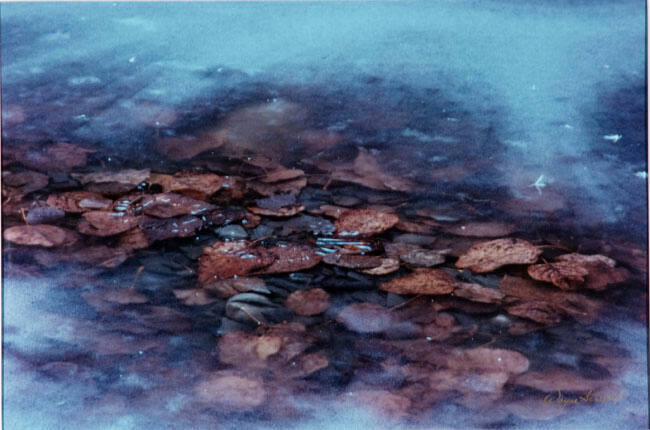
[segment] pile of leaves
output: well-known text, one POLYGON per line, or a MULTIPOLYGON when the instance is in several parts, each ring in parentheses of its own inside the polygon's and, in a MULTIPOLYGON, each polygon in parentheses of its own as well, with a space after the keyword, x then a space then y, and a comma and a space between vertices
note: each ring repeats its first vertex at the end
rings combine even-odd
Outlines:
MULTIPOLYGON (((564 368, 545 369, 514 342, 518 336, 573 324, 589 325, 609 310, 605 293, 640 282, 646 269, 638 251, 620 255, 580 251, 579 244, 556 244, 520 231, 517 222, 487 219, 479 206, 460 199, 447 202, 456 212, 421 203, 413 194, 422 184, 383 169, 380 151, 358 146, 350 158, 341 162, 334 156, 344 137, 326 130, 300 129, 301 108, 288 102, 274 111, 261 104, 232 113, 218 126, 194 137, 162 138, 157 145, 162 155, 172 160, 164 171, 124 166, 113 168, 103 166, 101 150, 68 142, 12 148, 3 161, 4 258, 11 276, 38 276, 46 270, 67 265, 81 272, 91 268, 112 273, 139 267, 131 284, 120 288, 102 287, 80 296, 106 319, 107 353, 130 354, 136 348, 113 339, 118 333, 146 337, 161 333, 184 333, 206 324, 222 328, 214 338, 211 366, 190 383, 196 399, 193 407, 228 413, 259 411, 278 416, 300 413, 288 399, 316 392, 329 401, 357 403, 393 420, 416 421, 439 403, 452 401, 466 408, 491 412, 494 421, 512 415, 528 419, 544 419, 566 412, 543 404, 542 397, 557 390, 607 392, 615 388, 609 378, 586 378, 564 368), (276 140, 289 135, 303 143, 306 156, 299 165, 283 166, 276 140), (142 288, 138 278, 143 271, 160 273, 163 266, 179 280, 170 290, 142 288), (148 257, 173 252, 183 255, 184 263, 147 266, 148 257), (331 375, 337 375, 337 386, 329 386, 331 375), (526 403, 517 393, 528 392, 526 403)), ((602 351, 590 357, 610 374, 617 372, 617 361, 602 351)), ((165 348, 161 342, 151 342, 150 349, 165 348)), ((490 212, 494 214, 500 202, 493 202, 490 212)))

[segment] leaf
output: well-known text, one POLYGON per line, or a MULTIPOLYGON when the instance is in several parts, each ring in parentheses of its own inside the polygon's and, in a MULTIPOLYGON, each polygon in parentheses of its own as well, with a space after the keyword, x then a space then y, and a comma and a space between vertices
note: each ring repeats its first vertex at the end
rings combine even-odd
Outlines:
POLYGON ((526 241, 519 239, 507 238, 474 244, 465 254, 461 255, 456 264, 456 268, 467 268, 478 273, 484 273, 492 271, 502 266, 512 264, 534 264, 543 251, 526 241))
POLYGON ((480 347, 476 348, 468 349, 455 348, 448 351, 445 355, 436 356, 432 362, 450 369, 463 370, 486 370, 491 371, 506 372, 510 374, 519 374, 528 370, 529 366, 529 360, 522 354, 516 351, 505 349, 480 347))
POLYGON ((296 179, 304 176, 304 171, 299 169, 289 169, 282 167, 280 167, 269 173, 264 176, 259 180, 264 183, 273 183, 296 179))
POLYGON ((359 147, 357 156, 351 165, 337 165, 335 169, 331 174, 331 179, 342 181, 356 183, 372 189, 398 191, 407 192, 411 191, 415 188, 415 184, 410 180, 386 174, 381 169, 380 165, 371 153, 367 149, 359 147))
POLYGON ((516 227, 512 224, 497 222, 469 222, 446 228, 445 231, 448 233, 461 236, 478 237, 500 237, 509 235, 517 231, 516 227))
POLYGON ((379 267, 382 263, 381 257, 376 256, 356 255, 335 253, 325 254, 322 261, 328 264, 346 268, 359 269, 369 269, 379 267))
POLYGON ((326 311, 330 307, 329 295, 322 288, 316 288, 312 289, 295 291, 288 296, 285 302, 285 306, 291 310, 297 315, 304 316, 311 316, 320 314, 326 311))
POLYGON ((78 241, 78 237, 73 231, 50 225, 25 225, 23 226, 16 226, 7 228, 3 234, 4 239, 15 244, 34 246, 51 247, 69 245, 78 241))
POLYGON ((117 183, 130 185, 134 187, 148 180, 150 176, 150 169, 144 169, 140 170, 132 169, 126 169, 118 171, 105 171, 82 174, 70 174, 76 179, 85 185, 92 183, 100 184, 103 183, 117 183))
POLYGON ((173 292, 174 296, 179 300, 186 306, 202 306, 214 303, 218 299, 210 297, 204 289, 174 289, 173 292))
POLYGON ((82 167, 86 165, 87 161, 87 155, 97 151, 90 149, 81 147, 77 145, 69 143, 61 142, 49 146, 36 148, 32 149, 30 148, 20 151, 16 154, 16 160, 20 162, 27 167, 37 170, 44 171, 51 171, 66 172, 78 167, 82 167))
POLYGON ((59 252, 37 252, 33 254, 35 259, 40 265, 49 266, 66 262, 79 263, 106 268, 115 268, 122 264, 130 255, 121 248, 116 249, 101 245, 78 249, 73 252, 67 252, 63 253, 59 252))
POLYGON ((255 292, 269 294, 271 292, 267 289, 263 280, 259 278, 245 277, 238 277, 209 283, 204 285, 203 288, 208 291, 216 293, 223 298, 228 298, 244 292, 255 292))
POLYGON ((372 303, 353 303, 348 305, 336 316, 336 320, 344 325, 350 330, 359 333, 380 333, 392 327, 396 322, 395 317, 391 314, 389 310, 379 305, 372 303))
POLYGON ((334 225, 328 220, 324 218, 310 216, 308 215, 300 215, 302 216, 295 217, 285 221, 282 225, 282 234, 287 235, 294 232, 309 232, 315 235, 330 235, 334 233, 336 229, 334 225))
POLYGON ((253 213, 259 215, 281 217, 291 217, 305 210, 305 206, 301 204, 296 204, 286 207, 282 207, 278 209, 265 209, 257 207, 248 207, 247 209, 253 213))
POLYGON ((263 247, 253 247, 252 242, 241 240, 239 241, 219 241, 205 248, 199 260, 199 266, 198 275, 200 284, 206 284, 210 282, 231 278, 236 275, 243 276, 257 269, 268 266, 275 261, 275 257, 263 247))
POLYGON ((399 256, 402 261, 412 266, 421 267, 432 267, 444 263, 446 254, 449 253, 449 250, 428 250, 417 247, 420 249, 414 249, 404 253, 399 256))
POLYGON ((285 366, 279 370, 282 371, 282 376, 290 378, 303 378, 312 374, 329 366, 329 360, 324 354, 317 352, 315 353, 307 354, 297 357, 295 361, 292 362, 290 366, 285 366))
POLYGON ((416 269, 413 273, 379 285, 381 290, 397 294, 434 294, 439 295, 452 293, 459 283, 456 279, 442 270, 434 269, 416 269))
POLYGON ((299 177, 297 178, 281 182, 269 183, 261 181, 251 181, 247 183, 250 188, 259 194, 265 196, 272 196, 278 194, 284 194, 288 193, 294 195, 298 195, 303 188, 307 185, 307 181, 306 177, 299 177))
POLYGON ((597 390, 606 386, 611 385, 611 381, 607 379, 588 379, 562 369, 557 368, 542 372, 534 371, 527 372, 514 378, 511 382, 516 385, 528 387, 549 393, 555 393, 558 391, 584 393, 597 390))
POLYGON ((369 236, 381 233, 391 228, 399 221, 399 217, 393 214, 378 211, 370 209, 355 209, 345 211, 340 215, 335 224, 338 236, 343 237, 369 236))
POLYGON ((579 284, 584 282, 584 278, 589 272, 582 267, 569 262, 556 262, 554 263, 539 264, 529 266, 527 270, 529 275, 534 279, 541 281, 548 282, 564 290, 572 290, 579 284))
POLYGON ((52 194, 48 196, 47 203, 50 206, 56 207, 68 213, 79 213, 97 210, 110 210, 113 204, 112 200, 103 197, 101 194, 83 191, 76 191, 74 192, 66 192, 59 194, 52 194))
POLYGON ((140 228, 144 236, 150 243, 171 238, 180 237, 188 237, 194 235, 196 231, 200 229, 203 225, 203 221, 196 217, 188 215, 177 218, 163 219, 148 219, 140 224, 140 228))
POLYGON ((256 274, 267 274, 293 272, 308 269, 316 265, 320 262, 322 257, 316 253, 312 247, 304 245, 286 244, 282 244, 265 250, 274 258, 273 263, 257 271, 256 274))
POLYGON ((6 197, 19 199, 32 192, 39 190, 48 186, 49 182, 49 177, 41 173, 31 171, 13 172, 6 171, 2 172, 3 194, 6 197))
POLYGON ((144 214, 161 218, 169 218, 181 215, 201 215, 216 208, 216 206, 207 203, 203 201, 194 199, 180 194, 172 193, 162 193, 144 197, 139 204, 139 206, 144 214))
POLYGON ((207 379, 197 384, 194 389, 197 400, 227 412, 241 412, 253 409, 261 405, 266 401, 267 393, 261 378, 252 375, 242 376, 238 376, 228 371, 221 371, 213 374, 207 379))
POLYGON ((149 183, 154 184, 161 184, 164 193, 176 193, 184 195, 200 200, 206 200, 213 194, 221 189, 223 185, 227 183, 227 179, 212 173, 203 173, 179 172, 172 175, 158 174, 154 173, 150 175, 149 183))
POLYGON ((382 258, 380 265, 374 268, 363 270, 361 271, 362 273, 377 276, 385 275, 396 271, 399 269, 400 265, 399 261, 395 259, 391 258, 382 258))
POLYGON ((296 199, 295 195, 291 194, 278 194, 269 197, 255 200, 259 209, 277 210, 284 207, 290 206, 294 206, 296 203, 296 199))
POLYGON ((482 303, 500 303, 506 294, 497 289, 484 287, 478 284, 460 282, 453 292, 455 296, 469 300, 482 303))
POLYGON ((528 301, 507 307, 505 309, 509 314, 525 318, 546 325, 555 325, 560 323, 563 319, 564 312, 560 311, 557 307, 550 303, 542 301, 528 301))
POLYGON ((185 135, 176 137, 170 137, 159 140, 156 144, 157 150, 162 154, 173 160, 185 160, 190 159, 205 151, 217 149, 224 144, 223 139, 210 133, 204 132, 195 136, 185 135))
POLYGON ((361 390, 343 393, 340 397, 340 401, 346 405, 351 402, 364 408, 369 408, 384 419, 395 420, 406 418, 409 416, 408 412, 412 402, 406 397, 394 394, 388 391, 382 390, 361 390))
POLYGON ((149 240, 145 235, 140 228, 135 228, 125 232, 121 234, 119 239, 118 246, 119 248, 124 250, 129 251, 140 249, 144 249, 148 248, 151 244, 149 240))
POLYGON ((82 234, 97 236, 110 236, 125 232, 137 226, 143 221, 142 217, 131 216, 119 212, 89 211, 82 214, 83 220, 78 224, 78 229, 82 234))
POLYGON ((570 263, 583 268, 588 272, 585 277, 585 281, 583 287, 591 290, 602 291, 609 285, 626 281, 630 276, 629 272, 625 269, 621 267, 616 267, 616 262, 610 258, 602 255, 585 255, 574 253, 557 256, 556 260, 563 262, 570 263))

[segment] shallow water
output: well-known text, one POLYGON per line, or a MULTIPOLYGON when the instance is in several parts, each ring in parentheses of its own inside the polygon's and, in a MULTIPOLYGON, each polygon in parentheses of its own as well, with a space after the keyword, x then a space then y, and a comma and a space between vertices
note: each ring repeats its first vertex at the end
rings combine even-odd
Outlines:
MULTIPOLYGON (((295 197, 320 224, 314 233, 285 218, 262 216, 261 227, 229 230, 272 248, 280 240, 328 249, 327 218, 316 211, 325 204, 350 208, 373 206, 397 213, 403 221, 436 224, 427 234, 399 226, 369 240, 370 254, 382 256, 388 243, 412 242, 429 249, 454 248, 443 267, 459 279, 495 289, 504 274, 527 277, 524 267, 510 267, 479 276, 453 269, 453 261, 473 243, 490 239, 458 233, 467 223, 495 221, 515 226, 511 235, 546 247, 545 260, 566 252, 608 255, 631 276, 605 291, 587 291, 585 296, 605 305, 589 322, 575 313, 557 323, 516 334, 507 331, 523 319, 509 316, 501 306, 452 305, 435 311, 451 317, 462 329, 439 344, 449 349, 496 348, 519 352, 529 360, 531 373, 558 369, 590 381, 564 393, 573 398, 605 383, 615 401, 570 404, 541 417, 529 417, 552 394, 517 383, 512 373, 501 391, 480 386, 493 382, 457 380, 437 399, 421 395, 406 364, 423 365, 395 344, 423 339, 408 318, 393 330, 359 334, 335 320, 342 307, 362 301, 417 314, 419 301, 378 290, 379 284, 396 276, 375 277, 323 264, 299 272, 261 275, 276 310, 266 323, 301 322, 316 339, 306 353, 324 353, 329 365, 304 378, 287 378, 283 370, 228 363, 218 356, 224 333, 254 331, 254 320, 227 318, 225 298, 200 306, 185 304, 171 291, 196 287, 200 250, 219 239, 218 224, 198 230, 196 237, 166 239, 132 253, 115 269, 61 261, 39 248, 4 243, 4 415, 8 428, 235 428, 244 425, 256 428, 589 428, 596 421, 604 427, 639 428, 647 427, 647 258, 645 26, 643 2, 487 1, 371 2, 367 3, 1 4, 2 104, 3 172, 38 170, 50 176, 48 185, 24 196, 23 207, 3 194, 3 219, 7 227, 24 224, 19 210, 58 192, 83 188, 64 171, 14 160, 25 146, 35 151, 59 141, 94 148, 86 165, 71 169, 78 173, 133 168, 165 173, 190 170, 259 179, 258 157, 307 172, 308 185, 295 197), (234 369, 263 379, 267 401, 239 411, 196 399, 198 386, 216 372, 234 369), (320 286, 330 294, 332 306, 323 316, 298 317, 283 306, 290 292, 320 286), (388 391, 410 400, 403 417, 384 417, 391 406, 345 400, 347 393, 388 391), (143 296, 141 303, 104 300, 103 292, 130 287, 143 296), (224 146, 196 150, 205 135, 226 139, 224 146)), ((278 203, 224 195, 223 191, 209 200, 224 207, 278 203)), ((79 247, 102 245, 117 249, 119 237, 97 238, 85 234, 79 247)), ((54 224, 75 229, 80 216, 69 214, 54 224)), ((160 193, 154 180, 145 181, 144 193, 160 193)), ((401 276, 413 267, 402 262, 401 276)))

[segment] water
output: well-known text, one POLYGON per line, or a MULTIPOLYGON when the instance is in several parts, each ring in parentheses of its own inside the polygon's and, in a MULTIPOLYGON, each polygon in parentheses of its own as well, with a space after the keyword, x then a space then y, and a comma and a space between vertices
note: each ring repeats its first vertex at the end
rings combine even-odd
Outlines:
MULTIPOLYGON (((373 193, 335 182, 324 197, 327 180, 310 184, 299 200, 311 208, 323 203, 353 206, 376 204, 401 207, 410 216, 428 209, 441 224, 467 220, 514 222, 525 239, 559 243, 584 253, 602 252, 632 268, 636 250, 647 248, 645 10, 641 1, 445 1, 356 2, 1 4, 3 155, 23 146, 65 141, 101 148, 91 159, 88 169, 150 168, 157 173, 197 167, 238 175, 232 161, 216 161, 209 151, 192 160, 171 160, 158 152, 160 140, 210 133, 226 120, 234 143, 220 150, 233 157, 264 155, 287 166, 305 168, 305 160, 325 171, 362 153, 375 157, 392 193, 373 193), (341 139, 322 153, 313 140, 341 139), (264 126, 259 118, 282 123, 264 126)), ((323 412, 338 393, 321 392, 329 383, 342 391, 373 378, 377 368, 358 364, 356 356, 312 381, 318 389, 286 396, 304 416, 297 418, 267 411, 229 414, 194 406, 191 387, 215 369, 214 347, 221 333, 224 302, 205 309, 183 306, 170 294, 173 288, 189 286, 196 278, 178 275, 184 265, 194 269, 197 261, 178 249, 192 246, 192 238, 144 249, 113 271, 92 271, 72 265, 51 268, 37 281, 20 265, 31 260, 29 249, 4 253, 5 419, 11 428, 118 428, 210 426, 218 419, 227 429, 243 421, 256 426, 318 428, 383 425, 369 408, 350 407, 335 418, 323 412), (114 324, 119 317, 134 325, 142 324, 139 308, 96 310, 80 294, 132 283, 138 268, 163 253, 182 262, 164 275, 145 269, 137 287, 155 305, 181 312, 191 329, 176 326, 164 317, 148 324, 167 326, 162 332, 150 327, 140 333, 114 324), (93 342, 93 336, 107 336, 107 343, 123 352, 114 357, 93 342), (137 349, 149 340, 151 353, 137 349)), ((410 426, 511 426, 583 428, 596 421, 622 428, 641 428, 647 424, 646 334, 641 303, 646 284, 642 269, 624 288, 594 295, 613 304, 597 323, 563 322, 557 332, 500 338, 501 345, 523 352, 538 369, 546 360, 585 375, 590 368, 623 384, 623 402, 576 410, 547 422, 477 411, 452 399, 423 414, 410 426), (593 354, 573 351, 567 336, 574 331, 626 350, 626 367, 617 375, 595 363, 593 354)), ((391 306, 366 280, 356 278, 357 297, 328 286, 335 302, 374 301, 391 306)), ((486 328, 492 315, 456 313, 454 318, 486 328)), ((344 354, 358 338, 336 332, 345 340, 327 347, 334 354, 344 354)), ((280 233, 282 222, 267 220, 257 239, 280 233)), ((286 276, 268 281, 279 295, 286 276)), ((23 221, 3 213, 10 226, 23 221)), ((57 189, 52 178, 47 193, 57 189)), ((530 393, 514 391, 522 400, 530 393)))

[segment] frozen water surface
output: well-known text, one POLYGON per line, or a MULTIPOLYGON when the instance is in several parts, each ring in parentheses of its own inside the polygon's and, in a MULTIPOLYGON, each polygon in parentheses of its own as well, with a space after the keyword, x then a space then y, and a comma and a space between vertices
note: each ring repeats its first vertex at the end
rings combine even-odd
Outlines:
MULTIPOLYGON (((520 352, 530 360, 532 372, 559 368, 585 379, 611 382, 607 392, 621 401, 570 405, 541 418, 526 415, 544 400, 540 390, 517 384, 510 374, 502 400, 484 397, 500 375, 454 382, 480 395, 455 394, 406 408, 408 413, 387 425, 374 408, 340 400, 348 392, 388 390, 405 399, 418 385, 395 369, 406 359, 371 342, 417 338, 409 321, 394 333, 354 334, 331 321, 296 316, 282 306, 274 307, 276 321, 296 319, 323 337, 307 352, 327 351, 330 366, 299 383, 276 383, 269 397, 287 398, 286 402, 227 411, 195 401, 198 386, 215 372, 230 368, 219 361, 216 345, 225 332, 251 331, 251 326, 228 317, 224 298, 204 306, 183 305, 171 290, 194 287, 200 249, 217 240, 218 233, 204 227, 195 238, 167 239, 153 247, 136 252, 114 270, 43 262, 42 249, 4 244, 4 417, 7 428, 202 428, 251 426, 255 428, 593 428, 647 428, 647 401, 645 261, 647 257, 645 7, 642 1, 445 1, 208 3, 1 4, 3 156, 66 141, 98 149, 78 172, 145 167, 156 173, 196 170, 255 177, 239 160, 259 166, 258 156, 289 167, 330 171, 357 160, 356 175, 344 169, 328 180, 314 176, 296 200, 310 211, 324 204, 346 207, 393 206, 404 216, 437 223, 446 235, 469 220, 514 223, 520 237, 584 254, 605 253, 631 272, 632 280, 587 296, 609 304, 597 320, 586 322, 578 317, 519 336, 507 335, 512 318, 498 309, 476 312, 452 308, 449 312, 462 327, 480 327, 470 338, 455 341, 454 347, 473 348, 485 344, 520 352), (133 285, 148 304, 97 299, 102 290, 133 285)), ((401 304, 400 297, 377 290, 376 277, 318 266, 303 273, 262 275, 267 285, 255 293, 279 306, 291 291, 322 282, 336 310, 351 302, 369 302, 389 307, 401 304)), ((267 218, 255 229, 228 207, 216 217, 243 225, 237 236, 262 241, 278 236, 296 241, 297 230, 325 236, 333 231, 325 218, 267 218)), ((439 250, 457 243, 392 229, 379 242, 317 238, 320 256, 348 243, 364 252, 382 254, 383 241, 403 241, 439 250)), ((49 187, 30 195, 29 202, 80 186, 66 173, 18 163, 3 165, 3 171, 40 170, 49 175, 49 187)), ((463 280, 494 287, 504 272, 463 280)), ((9 227, 23 222, 12 206, 2 212, 9 227)), ((400 411, 400 399, 383 400, 383 408, 400 411)), ((584 395, 588 388, 563 389, 567 397, 584 395)), ((266 210, 287 206, 280 197, 273 197, 266 210)), ((151 231, 172 228, 152 221, 151 231)), ((74 229, 76 214, 61 224, 74 229)), ((255 383, 245 402, 255 403, 255 383)), ((118 246, 114 237, 104 241, 110 247, 118 246)))

